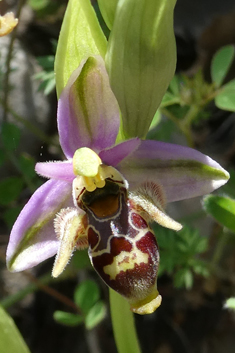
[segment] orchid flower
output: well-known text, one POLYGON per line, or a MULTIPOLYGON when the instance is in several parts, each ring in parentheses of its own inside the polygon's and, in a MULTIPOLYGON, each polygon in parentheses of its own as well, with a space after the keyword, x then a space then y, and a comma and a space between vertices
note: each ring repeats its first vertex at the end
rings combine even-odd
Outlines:
POLYGON ((165 213, 166 203, 189 198, 209 193, 227 182, 229 175, 220 165, 209 157, 190 148, 162 142, 134 138, 115 144, 120 125, 120 113, 117 101, 111 89, 103 58, 93 55, 86 60, 74 71, 60 97, 58 105, 58 127, 60 143, 67 160, 35 164, 37 173, 50 179, 36 191, 21 212, 13 227, 7 251, 7 264, 10 271, 21 271, 32 267, 56 254, 52 275, 58 277, 69 261, 74 250, 87 248, 92 265, 105 282, 129 301, 132 311, 141 314, 153 312, 161 303, 161 297, 157 290, 156 284, 159 261, 159 253, 156 239, 149 225, 149 221, 154 221, 165 227, 178 231, 183 227, 165 213))

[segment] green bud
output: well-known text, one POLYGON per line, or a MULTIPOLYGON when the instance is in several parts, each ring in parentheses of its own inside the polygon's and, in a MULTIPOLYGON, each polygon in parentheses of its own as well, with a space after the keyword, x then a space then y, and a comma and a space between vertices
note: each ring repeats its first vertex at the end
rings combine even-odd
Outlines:
POLYGON ((115 11, 117 6, 118 0, 98 0, 98 4, 102 15, 104 20, 106 23, 107 27, 111 30, 113 25, 115 15, 115 11))
POLYGON ((110 35, 106 57, 106 64, 110 78, 111 86, 118 101, 121 110, 123 122, 123 133, 126 138, 137 136, 141 138, 145 137, 155 113, 175 72, 176 58, 176 53, 175 40, 173 28, 173 12, 176 0, 119 0, 116 10, 113 28, 110 35))
POLYGON ((107 42, 100 26, 94 10, 89 0, 70 0, 66 11, 61 30, 58 43, 55 60, 55 70, 57 94, 59 98, 61 92, 66 85, 69 78, 74 70, 80 65, 81 61, 92 55, 100 55, 104 58, 106 51, 106 44, 107 42))

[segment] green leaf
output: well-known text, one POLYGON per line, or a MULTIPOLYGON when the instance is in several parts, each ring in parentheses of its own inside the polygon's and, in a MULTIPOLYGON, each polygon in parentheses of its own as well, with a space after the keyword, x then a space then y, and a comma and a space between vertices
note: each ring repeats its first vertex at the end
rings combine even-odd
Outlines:
POLYGON ((76 304, 81 308, 84 313, 88 313, 88 312, 100 298, 100 292, 99 288, 95 282, 91 280, 87 280, 78 285, 77 287, 74 294, 74 299, 76 304))
POLYGON ((51 71, 42 71, 37 74, 33 76, 34 79, 42 81, 39 86, 38 89, 38 91, 43 91, 45 95, 47 95, 53 91, 55 87, 55 75, 53 70, 51 71))
POLYGON ((55 88, 55 83, 54 76, 53 78, 47 81, 44 89, 44 93, 45 95, 49 95, 55 88))
POLYGON ((157 112, 155 114, 150 126, 150 129, 152 129, 156 128, 159 124, 161 120, 161 114, 159 110, 157 110, 157 112))
POLYGON ((0 167, 3 165, 6 159, 6 157, 4 151, 0 149, 0 167))
POLYGON ((208 248, 208 238, 197 235, 197 238, 194 240, 196 240, 194 246, 194 251, 199 254, 205 252, 208 248))
POLYGON ((208 242, 207 238, 201 237, 197 229, 194 229, 185 225, 181 231, 177 232, 159 226, 155 224, 153 227, 160 249, 160 259, 161 257, 159 275, 166 271, 169 274, 173 274, 175 269, 178 269, 176 279, 177 286, 185 286, 190 287, 192 280, 192 276, 191 272, 199 273, 205 277, 208 273, 203 262, 201 262, 198 258, 194 257, 208 249, 208 242))
POLYGON ((53 71, 54 66, 55 56, 53 55, 49 55, 47 56, 41 56, 36 58, 38 62, 43 68, 44 70, 48 70, 53 71))
POLYGON ((20 169, 24 175, 26 175, 31 179, 35 177, 36 176, 35 167, 35 162, 34 158, 30 156, 25 154, 26 155, 21 155, 18 162, 19 162, 19 165, 20 169))
POLYGON ((85 319, 85 325, 88 330, 90 330, 94 328, 96 326, 105 318, 106 314, 106 308, 104 303, 100 301, 99 301, 91 308, 87 315, 85 319))
POLYGON ((210 275, 210 271, 208 265, 206 263, 199 259, 195 257, 191 263, 191 267, 195 273, 202 276, 207 277, 210 275))
POLYGON ((224 305, 225 308, 231 309, 235 310, 235 297, 230 297, 232 298, 227 299, 224 305))
POLYGON ((119 0, 115 15, 115 21, 109 39, 106 57, 106 64, 110 78, 111 86, 118 101, 121 110, 123 122, 123 135, 127 138, 136 137, 145 138, 152 120, 157 110, 175 71, 176 59, 176 53, 175 40, 173 28, 173 12, 176 0, 157 0, 119 0))
POLYGON ((43 91, 45 96, 49 95, 55 88, 55 81, 53 80, 47 80, 49 81, 45 81, 42 85, 41 83, 39 90, 42 90, 43 91))
POLYGON ((183 268, 178 271, 177 272, 174 277, 174 285, 179 288, 184 286, 188 289, 190 289, 192 287, 193 283, 193 276, 192 271, 188 268, 183 268))
POLYGON ((76 251, 73 256, 71 260, 71 264, 76 268, 74 269, 81 269, 92 268, 88 254, 87 250, 79 250, 81 251, 76 251))
POLYGON ((212 80, 218 88, 221 85, 227 74, 230 68, 235 56, 235 47, 231 45, 229 45, 222 48, 217 52, 213 58, 211 68, 211 72, 212 80))
POLYGON ((160 255, 161 255, 160 267, 159 270, 158 274, 159 276, 163 273, 165 272, 169 274, 172 274, 176 265, 177 261, 177 260, 176 256, 172 257, 170 256, 170 252, 162 250, 160 255))
POLYGON ((179 96, 180 92, 180 83, 181 77, 178 75, 174 75, 174 76, 171 81, 169 85, 169 89, 173 94, 175 96, 179 96))
MULTIPOLYGON (((175 116, 175 118, 183 120, 189 111, 189 106, 187 105, 174 104, 167 107, 167 109, 170 113, 171 114, 175 116)), ((174 124, 175 126, 175 123, 174 124)))
POLYGON ((217 107, 221 109, 230 111, 234 112, 235 110, 235 98, 234 100, 235 94, 235 80, 233 80, 231 81, 222 87, 221 91, 215 98, 215 103, 217 107))
POLYGON ((179 97, 174 96, 172 93, 168 92, 167 91, 163 98, 161 102, 161 108, 167 107, 167 106, 175 104, 179 104, 180 102, 180 101, 179 97))
POLYGON ((30 353, 30 352, 20 333, 15 324, 12 318, 0 307, 0 352, 5 353, 30 353))
POLYGON ((208 246, 208 239, 199 235, 199 233, 198 229, 194 229, 190 227, 184 226, 182 230, 180 231, 178 240, 177 244, 177 248, 181 251, 186 253, 191 256, 201 253, 207 250, 208 246))
POLYGON ((77 326, 82 323, 83 323, 83 318, 81 315, 75 314, 70 313, 61 311, 55 311, 53 315, 54 320, 59 323, 68 326, 77 326))
POLYGON ((211 215, 220 223, 232 231, 235 232, 235 200, 228 197, 209 195, 204 198, 204 207, 207 212, 211 215))
POLYGON ((177 243, 179 239, 178 237, 179 233, 176 234, 175 232, 169 229, 165 228, 162 227, 156 224, 153 226, 156 237, 160 250, 160 254, 161 258, 160 265, 159 274, 166 272, 169 274, 172 274, 175 267, 177 265, 181 264, 182 260, 182 257, 179 251, 177 251, 177 243))
POLYGON ((155 133, 154 139, 158 140, 159 141, 169 141, 172 135, 175 131, 175 125, 171 120, 167 119, 161 119, 161 121, 156 130, 155 133))
POLYGON ((59 97, 73 71, 80 65, 81 61, 92 55, 100 55, 104 58, 106 51, 106 40, 98 22, 96 15, 91 5, 90 0, 70 0, 65 14, 59 38, 55 60, 56 88, 58 97, 59 97))
POLYGON ((33 10, 38 11, 36 10, 41 10, 47 6, 49 2, 49 0, 28 0, 29 5, 31 6, 33 10))
POLYGON ((18 198, 23 188, 24 183, 22 179, 17 177, 7 177, 9 178, 2 179, 0 182, 0 196, 1 194, 0 200, 0 204, 2 205, 6 205, 15 200, 18 198))
POLYGON ((113 25, 115 14, 116 9, 118 1, 119 0, 98 0, 98 4, 103 18, 108 28, 111 30, 113 25))
POLYGON ((12 151, 17 150, 20 140, 21 133, 19 128, 15 125, 11 123, 7 123, 7 122, 2 124, 2 129, 1 133, 2 137, 2 142, 4 146, 8 151, 12 151))

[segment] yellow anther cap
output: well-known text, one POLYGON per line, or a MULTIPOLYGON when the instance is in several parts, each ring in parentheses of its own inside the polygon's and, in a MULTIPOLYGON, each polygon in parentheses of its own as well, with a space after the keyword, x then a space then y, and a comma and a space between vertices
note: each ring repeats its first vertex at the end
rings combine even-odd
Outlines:
POLYGON ((90 177, 94 177, 98 174, 98 170, 101 163, 102 163, 100 158, 99 157, 94 151, 89 148, 85 147, 84 147, 77 150, 76 151, 73 157, 73 166, 74 174, 78 176, 90 177))

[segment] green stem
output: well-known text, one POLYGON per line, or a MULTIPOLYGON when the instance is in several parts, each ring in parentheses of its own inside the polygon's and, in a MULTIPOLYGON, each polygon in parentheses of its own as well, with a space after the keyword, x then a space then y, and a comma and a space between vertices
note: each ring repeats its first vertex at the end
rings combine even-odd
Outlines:
POLYGON ((191 132, 191 126, 193 121, 199 112, 200 111, 200 107, 197 105, 192 105, 187 113, 184 118, 181 124, 181 130, 183 131, 185 135, 187 140, 188 146, 193 148, 194 146, 194 144, 191 132))
POLYGON ((219 236, 219 239, 211 261, 211 267, 214 267, 216 264, 217 266, 219 262, 223 253, 226 244, 227 244, 229 237, 229 232, 224 231, 224 229, 222 228, 218 236, 219 236))
POLYGON ((200 109, 199 105, 192 105, 187 113, 184 118, 184 122, 185 126, 187 126, 188 129, 191 125, 193 121, 197 115, 199 113, 200 109))
POLYGON ((119 353, 141 353, 135 326, 133 314, 130 310, 130 307, 127 301, 120 295, 111 289, 110 290, 110 299, 111 315, 113 327, 114 335, 118 352, 119 353))
POLYGON ((166 102, 162 102, 161 104, 161 108, 165 108, 175 104, 180 104, 181 102, 179 97, 175 97, 175 98, 171 100, 166 102))
POLYGON ((178 119, 170 112, 166 109, 161 109, 162 114, 163 114, 176 124, 177 126, 182 132, 185 136, 187 140, 188 146, 193 147, 194 147, 194 145, 191 132, 191 126, 192 122, 198 113, 200 109, 200 107, 196 105, 192 105, 189 110, 188 112, 183 119, 178 119))
POLYGON ((40 290, 46 293, 55 299, 61 302, 65 305, 73 309, 77 313, 83 316, 83 314, 81 310, 72 300, 51 287, 47 285, 53 282, 59 282, 65 278, 63 276, 57 279, 53 279, 50 273, 43 276, 38 279, 29 272, 25 271, 23 273, 28 279, 31 283, 17 292, 5 298, 0 301, 0 306, 6 309, 23 299, 28 295, 38 290, 40 290))
POLYGON ((161 107, 160 110, 160 112, 173 122, 176 126, 177 125, 180 130, 182 130, 181 127, 180 120, 176 118, 174 114, 171 113, 168 109, 164 108, 161 107))
POLYGON ((223 90, 223 86, 221 87, 216 89, 207 96, 206 96, 204 100, 201 101, 201 106, 205 106, 211 102, 211 101, 215 99, 218 94, 220 94, 223 90))

